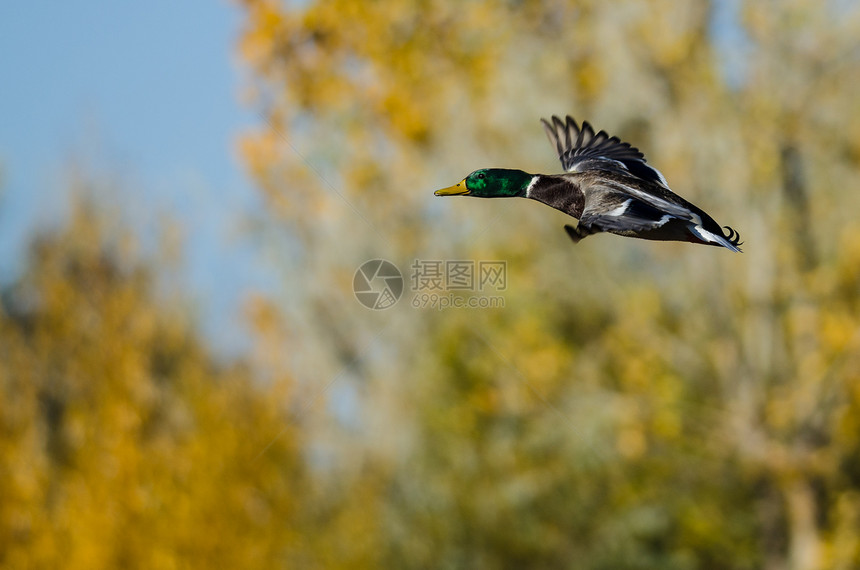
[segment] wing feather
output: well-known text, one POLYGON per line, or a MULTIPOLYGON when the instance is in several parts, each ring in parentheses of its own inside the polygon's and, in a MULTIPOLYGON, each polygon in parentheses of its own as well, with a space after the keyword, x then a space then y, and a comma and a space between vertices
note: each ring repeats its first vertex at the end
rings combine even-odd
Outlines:
POLYGON ((619 195, 613 195, 611 199, 604 200, 596 207, 586 207, 580 220, 581 224, 587 227, 595 226, 604 231, 639 232, 652 230, 662 226, 674 219, 680 219, 676 217, 635 198, 619 195), (617 202, 623 198, 623 202, 617 202))
POLYGON ((648 183, 644 188, 634 185, 625 183, 619 176, 614 178, 599 178, 592 183, 586 196, 585 210, 591 210, 597 213, 609 204, 617 203, 628 198, 632 198, 649 206, 657 211, 671 215, 676 218, 701 223, 701 218, 694 210, 694 206, 664 187, 648 183))
POLYGON ((647 164, 644 155, 637 148, 602 130, 595 133, 594 128, 585 120, 580 127, 569 114, 563 122, 558 116, 552 116, 551 121, 540 119, 550 141, 555 147, 564 170, 568 172, 583 172, 590 169, 600 169, 625 170, 643 179, 652 181, 668 187, 665 177, 656 169, 647 164))

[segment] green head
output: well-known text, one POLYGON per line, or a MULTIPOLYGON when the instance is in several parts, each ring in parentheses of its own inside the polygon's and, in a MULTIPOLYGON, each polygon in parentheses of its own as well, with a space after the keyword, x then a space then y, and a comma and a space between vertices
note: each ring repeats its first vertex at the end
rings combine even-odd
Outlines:
POLYGON ((519 170, 501 169, 477 169, 456 185, 436 191, 435 195, 439 196, 458 195, 465 195, 488 198, 525 196, 526 190, 534 175, 519 170))

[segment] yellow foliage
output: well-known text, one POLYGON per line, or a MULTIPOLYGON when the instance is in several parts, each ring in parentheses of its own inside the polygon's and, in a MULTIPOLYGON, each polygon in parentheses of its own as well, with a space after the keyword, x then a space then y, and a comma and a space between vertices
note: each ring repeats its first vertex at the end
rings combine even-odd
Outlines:
POLYGON ((152 272, 136 261, 120 257, 108 243, 104 225, 88 208, 79 208, 63 233, 42 237, 33 248, 27 273, 5 296, 0 321, 0 353, 5 355, 0 381, 3 437, 0 441, 0 563, 5 567, 101 568, 272 567, 315 558, 317 550, 308 548, 304 522, 313 511, 303 498, 313 493, 294 419, 287 413, 291 389, 288 377, 260 387, 248 366, 218 364, 197 338, 185 316, 154 296, 152 272))
POLYGON ((832 34, 823 12, 798 1, 764 9, 751 1, 740 7, 737 24, 751 39, 742 64, 725 62, 713 37, 713 6, 652 0, 643 3, 446 1, 320 2, 284 4, 247 0, 241 53, 275 104, 265 110, 280 130, 291 133, 289 149, 263 131, 243 142, 247 160, 282 222, 298 234, 309 260, 291 268, 285 288, 305 303, 301 322, 325 322, 317 335, 290 335, 324 362, 342 362, 357 331, 378 332, 391 344, 384 361, 357 355, 369 392, 362 404, 382 431, 368 433, 370 456, 375 436, 402 433, 395 456, 385 454, 393 496, 367 499, 387 504, 381 561, 389 567, 644 567, 662 568, 857 565, 857 552, 846 532, 857 471, 858 421, 860 248, 856 221, 843 214, 859 206, 852 188, 858 169, 851 127, 841 131, 832 117, 851 117, 855 99, 837 86, 836 75, 859 76, 857 62, 843 60, 837 72, 819 63, 851 51, 858 11, 846 8, 832 34), (642 148, 680 193, 736 226, 748 242, 743 257, 684 245, 646 244, 599 235, 571 249, 552 213, 509 202, 431 201, 430 189, 480 166, 507 166, 540 172, 556 168, 535 121, 554 112, 587 119, 642 148), (507 259, 509 283, 503 311, 355 314, 351 302, 320 286, 382 252, 395 259, 507 259), (295 179, 306 158, 329 184, 325 218, 300 203, 321 181, 295 179), (388 337, 385 322, 396 322, 398 333, 388 337), (818 85, 827 105, 814 105, 818 85), (741 86, 726 80, 727 72, 741 78, 741 86))
POLYGON ((244 23, 237 50, 254 76, 254 101, 264 120, 237 141, 239 151, 267 206, 258 226, 283 280, 278 296, 248 298, 245 310, 256 339, 248 357, 227 363, 211 353, 176 300, 155 294, 161 260, 131 257, 88 209, 78 209, 63 232, 37 239, 20 282, 3 292, 0 323, 0 565, 5 567, 468 568, 850 568, 860 566, 857 530, 860 502, 860 245, 856 95, 843 87, 860 78, 854 53, 860 10, 844 5, 823 10, 807 2, 743 3, 737 24, 750 40, 740 66, 727 70, 705 2, 676 2, 383 0, 378 2, 242 0, 244 23), (743 256, 690 244, 652 243, 601 235, 572 246, 561 230, 563 216, 525 201, 434 200, 431 191, 481 166, 503 166, 543 172, 559 169, 536 118, 565 112, 593 122, 643 149, 678 192, 738 229, 746 241, 743 256), (509 262, 503 309, 412 309, 409 288, 395 308, 372 312, 356 304, 349 286, 357 266, 376 257, 390 259, 405 271, 413 260, 500 259, 509 262))

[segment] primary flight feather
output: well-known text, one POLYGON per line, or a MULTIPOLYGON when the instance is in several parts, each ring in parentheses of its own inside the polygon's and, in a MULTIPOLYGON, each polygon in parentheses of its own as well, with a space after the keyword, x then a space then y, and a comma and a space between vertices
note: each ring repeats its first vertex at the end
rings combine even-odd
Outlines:
POLYGON ((456 185, 434 192, 438 196, 461 195, 489 198, 500 197, 524 197, 536 200, 566 213, 579 220, 578 226, 564 225, 574 243, 593 233, 606 232, 643 239, 681 241, 724 247, 740 253, 740 235, 727 225, 724 230, 707 213, 671 191, 663 175, 648 164, 640 150, 601 130, 597 134, 586 120, 581 127, 568 115, 565 121, 554 115, 551 121, 540 119, 550 140, 556 149, 565 174, 531 174, 518 170, 492 168, 476 170, 456 185))

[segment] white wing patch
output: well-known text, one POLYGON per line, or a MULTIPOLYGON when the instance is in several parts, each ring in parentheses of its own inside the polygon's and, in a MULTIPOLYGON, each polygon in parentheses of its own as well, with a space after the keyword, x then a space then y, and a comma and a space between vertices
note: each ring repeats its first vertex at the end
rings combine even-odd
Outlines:
POLYGON ((632 202, 632 199, 628 199, 622 203, 614 209, 604 212, 601 216, 619 217, 623 216, 626 212, 629 206, 632 202))

